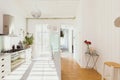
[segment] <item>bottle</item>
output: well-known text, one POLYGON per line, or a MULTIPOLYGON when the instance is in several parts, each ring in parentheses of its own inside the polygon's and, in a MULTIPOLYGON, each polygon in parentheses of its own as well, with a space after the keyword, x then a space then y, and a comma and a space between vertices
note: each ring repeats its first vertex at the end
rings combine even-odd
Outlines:
POLYGON ((13 52, 15 49, 15 45, 13 45, 12 48, 13 52))

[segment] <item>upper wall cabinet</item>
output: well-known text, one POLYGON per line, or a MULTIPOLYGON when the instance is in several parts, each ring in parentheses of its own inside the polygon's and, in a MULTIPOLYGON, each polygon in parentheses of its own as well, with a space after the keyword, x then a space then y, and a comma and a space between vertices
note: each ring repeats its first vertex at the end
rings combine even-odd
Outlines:
POLYGON ((14 30, 14 17, 10 15, 6 14, 2 14, 1 12, 0 17, 0 34, 4 34, 7 35, 15 33, 13 32, 14 30))
POLYGON ((0 12, 0 34, 4 33, 3 32, 3 14, 4 13, 0 12))
POLYGON ((13 33, 14 29, 14 17, 9 15, 4 14, 3 17, 3 34, 13 34, 14 32, 13 33))

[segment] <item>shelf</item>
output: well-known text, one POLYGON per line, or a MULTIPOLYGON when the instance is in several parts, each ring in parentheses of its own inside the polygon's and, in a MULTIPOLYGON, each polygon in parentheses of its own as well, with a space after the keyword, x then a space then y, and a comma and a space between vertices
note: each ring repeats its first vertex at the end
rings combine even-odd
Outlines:
POLYGON ((16 68, 21 64, 26 61, 25 60, 24 58, 19 58, 13 61, 11 61, 11 69, 12 71, 16 68))

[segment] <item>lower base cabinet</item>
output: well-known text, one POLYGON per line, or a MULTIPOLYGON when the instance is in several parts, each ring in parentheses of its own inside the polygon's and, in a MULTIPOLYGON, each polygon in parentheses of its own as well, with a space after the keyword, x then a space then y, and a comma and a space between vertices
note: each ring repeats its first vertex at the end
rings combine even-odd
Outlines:
POLYGON ((0 80, 5 80, 5 77, 11 73, 11 71, 13 71, 16 67, 20 67, 18 65, 23 63, 24 62, 31 62, 31 56, 32 50, 33 49, 29 48, 27 49, 13 53, 9 54, 11 53, 7 53, 3 55, 0 55, 0 80))
POLYGON ((5 54, 5 55, 0 56, 0 80, 4 80, 4 79, 7 75, 11 73, 11 56, 9 54, 5 54))
POLYGON ((25 50, 26 60, 26 62, 30 62, 31 60, 32 49, 30 48, 29 48, 25 50))

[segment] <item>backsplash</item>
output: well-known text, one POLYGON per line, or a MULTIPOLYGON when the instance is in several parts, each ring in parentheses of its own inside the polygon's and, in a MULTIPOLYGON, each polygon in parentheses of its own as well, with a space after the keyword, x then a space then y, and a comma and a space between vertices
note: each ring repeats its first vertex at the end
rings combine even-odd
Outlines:
POLYGON ((2 49, 2 38, 0 36, 0 53, 2 49))
POLYGON ((14 44, 16 48, 16 44, 17 46, 20 40, 20 38, 18 37, 14 37, 4 36, 0 36, 0 53, 2 49, 3 50, 8 50, 12 49, 12 47, 14 44))

